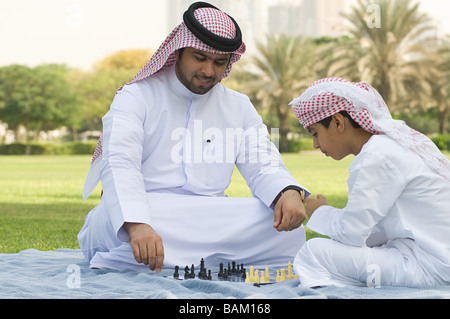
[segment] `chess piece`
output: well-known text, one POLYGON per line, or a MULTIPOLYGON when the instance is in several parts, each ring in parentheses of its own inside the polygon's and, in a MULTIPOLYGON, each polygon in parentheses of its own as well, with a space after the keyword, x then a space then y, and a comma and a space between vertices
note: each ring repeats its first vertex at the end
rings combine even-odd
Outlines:
POLYGON ((207 279, 206 268, 204 266, 204 259, 202 258, 200 262, 200 269, 198 275, 199 278, 202 279, 207 279))
POLYGON ((287 280, 286 279, 285 269, 283 268, 279 271, 281 271, 280 280, 281 281, 287 280))
POLYGON ((289 260, 288 267, 288 274, 286 278, 287 279, 293 279, 294 277, 292 271, 292 265, 290 261, 289 260))
POLYGON ((184 278, 187 279, 189 278, 189 268, 187 265, 185 268, 185 273, 184 278))
POLYGON ((264 279, 266 283, 270 283, 270 278, 268 266, 266 266, 265 274, 265 278, 264 279))
POLYGON ((259 283, 265 283, 265 276, 264 271, 261 271, 261 276, 259 280, 259 283))

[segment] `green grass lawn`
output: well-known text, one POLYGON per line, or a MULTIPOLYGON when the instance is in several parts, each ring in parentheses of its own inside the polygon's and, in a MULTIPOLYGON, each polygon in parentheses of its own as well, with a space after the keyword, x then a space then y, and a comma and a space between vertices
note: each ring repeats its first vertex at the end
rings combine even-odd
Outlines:
POLYGON ((0 156, 0 252, 5 253, 15 252, 29 248, 48 250, 60 248, 79 248, 76 235, 83 224, 84 217, 89 210, 96 205, 100 198, 98 194, 84 203, 81 198, 84 180, 90 161, 90 156, 0 156))
MULTIPOLYGON (((85 215, 100 202, 100 185, 86 202, 82 202, 82 191, 85 177, 90 164, 91 156, 0 156, 0 253, 13 253, 30 248, 42 250, 52 250, 60 248, 67 248, 78 249, 77 235, 84 222, 85 215)), ((287 154, 283 156, 286 165, 296 179, 315 194, 320 193, 324 194, 333 206, 344 207, 347 199, 347 187, 346 183, 348 167, 353 157, 337 162, 318 153, 287 154)), ((244 197, 251 196, 249 189, 237 170, 230 187, 227 191, 228 196, 244 197)), ((308 231, 308 238, 316 235, 308 231)))

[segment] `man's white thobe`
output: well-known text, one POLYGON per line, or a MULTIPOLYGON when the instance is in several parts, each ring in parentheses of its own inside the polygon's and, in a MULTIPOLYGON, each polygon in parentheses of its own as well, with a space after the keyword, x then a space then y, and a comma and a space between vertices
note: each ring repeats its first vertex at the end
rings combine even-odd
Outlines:
POLYGON ((308 287, 332 285, 437 285, 450 283, 450 183, 430 169, 417 154, 410 152, 385 135, 374 135, 364 146, 360 154, 355 157, 349 169, 348 187, 349 191, 347 206, 342 209, 326 206, 319 207, 308 222, 307 227, 328 237, 332 239, 314 239, 307 242, 296 256, 294 268, 300 279, 302 286, 308 287))
POLYGON ((229 89, 219 83, 204 95, 197 95, 188 90, 178 79, 173 66, 148 78, 124 87, 115 97, 110 110, 103 120, 103 155, 101 163, 101 178, 103 189, 101 203, 89 213, 84 226, 79 235, 80 246, 93 267, 117 269, 146 269, 146 266, 137 264, 132 253, 127 232, 122 228, 125 222, 149 224, 163 239, 165 254, 165 266, 169 267, 196 264, 204 257, 207 265, 217 266, 220 260, 265 266, 285 266, 306 240, 303 227, 291 232, 280 233, 273 229, 273 208, 269 208, 280 191, 288 185, 299 185, 285 168, 280 154, 271 142, 265 125, 246 96, 229 89), (247 182, 254 198, 224 198, 224 192, 230 184, 235 164, 247 182))

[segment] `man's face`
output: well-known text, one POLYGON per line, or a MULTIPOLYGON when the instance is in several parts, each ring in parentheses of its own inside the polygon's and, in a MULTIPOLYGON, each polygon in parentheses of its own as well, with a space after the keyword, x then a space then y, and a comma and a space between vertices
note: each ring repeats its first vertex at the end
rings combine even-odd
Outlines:
POLYGON ((192 92, 198 94, 205 94, 216 84, 221 80, 230 60, 230 54, 214 54, 192 48, 185 48, 180 57, 180 51, 176 52, 178 60, 176 67, 176 73, 179 80, 192 92))

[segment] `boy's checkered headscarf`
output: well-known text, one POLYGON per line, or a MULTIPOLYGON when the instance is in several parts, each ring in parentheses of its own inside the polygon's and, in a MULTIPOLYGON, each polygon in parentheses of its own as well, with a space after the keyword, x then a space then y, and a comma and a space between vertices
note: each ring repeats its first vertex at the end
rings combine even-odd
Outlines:
POLYGON ((407 148, 419 155, 430 168, 450 181, 450 162, 429 138, 408 126, 402 121, 393 119, 385 102, 378 92, 366 82, 355 83, 339 78, 325 78, 315 82, 299 97, 295 99, 290 103, 298 119, 305 129, 311 125, 342 111, 346 111, 364 130, 374 134, 385 134, 407 148))

